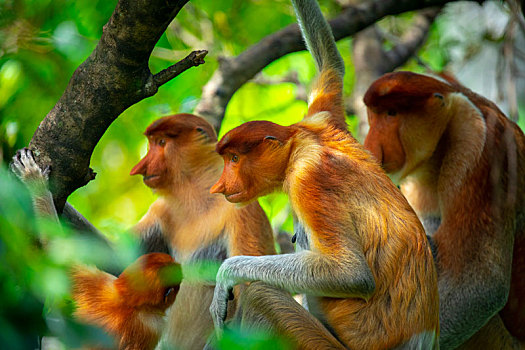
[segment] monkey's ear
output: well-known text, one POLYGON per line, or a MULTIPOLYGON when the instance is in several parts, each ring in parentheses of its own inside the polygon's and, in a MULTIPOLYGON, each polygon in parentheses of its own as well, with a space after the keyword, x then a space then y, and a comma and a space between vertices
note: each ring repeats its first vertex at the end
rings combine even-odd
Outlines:
POLYGON ((282 146, 283 144, 283 142, 278 139, 278 138, 274 136, 268 135, 269 136, 265 136, 264 139, 265 142, 269 142, 275 145, 282 146))

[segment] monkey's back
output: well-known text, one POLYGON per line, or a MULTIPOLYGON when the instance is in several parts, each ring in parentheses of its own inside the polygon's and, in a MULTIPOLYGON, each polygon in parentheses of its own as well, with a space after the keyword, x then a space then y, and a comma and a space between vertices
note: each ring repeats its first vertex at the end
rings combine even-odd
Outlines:
POLYGON ((314 298, 318 315, 345 345, 357 349, 386 349, 405 343, 415 336, 438 337, 439 311, 436 273, 429 244, 421 224, 406 200, 372 158, 348 132, 331 127, 321 113, 306 121, 295 125, 301 135, 295 139, 303 140, 292 154, 292 162, 285 186, 289 193, 294 210, 306 229, 311 250, 333 255, 336 260, 344 251, 343 244, 359 244, 375 279, 376 287, 375 292, 369 300, 354 298, 314 298))

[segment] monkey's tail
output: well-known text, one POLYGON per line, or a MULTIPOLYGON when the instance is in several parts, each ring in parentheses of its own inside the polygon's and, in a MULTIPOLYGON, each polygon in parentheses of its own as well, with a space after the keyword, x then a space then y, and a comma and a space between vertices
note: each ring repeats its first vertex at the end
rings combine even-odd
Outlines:
POLYGON ((338 50, 330 27, 323 15, 316 0, 292 0, 300 28, 307 47, 314 58, 320 73, 313 87, 309 97, 309 108, 307 118, 321 112, 329 112, 331 117, 330 120, 335 127, 345 130, 347 127, 344 115, 343 97, 342 97, 344 69, 344 62, 338 50))
POLYGON ((336 46, 332 31, 322 13, 316 0, 292 0, 292 1, 301 31, 307 47, 313 56, 320 72, 327 70, 330 68, 336 71, 338 75, 342 78, 344 74, 344 62, 336 46))

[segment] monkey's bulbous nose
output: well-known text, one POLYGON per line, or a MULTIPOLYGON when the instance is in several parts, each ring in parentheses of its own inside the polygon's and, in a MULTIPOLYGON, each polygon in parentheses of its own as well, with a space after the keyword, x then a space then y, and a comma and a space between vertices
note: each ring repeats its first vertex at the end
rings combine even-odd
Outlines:
POLYGON ((147 160, 145 156, 139 163, 134 166, 130 172, 130 174, 131 176, 139 174, 141 175, 145 175, 148 161, 147 160))
POLYGON ((225 189, 223 182, 219 180, 217 183, 210 188, 210 192, 211 194, 220 193, 224 193, 225 189))

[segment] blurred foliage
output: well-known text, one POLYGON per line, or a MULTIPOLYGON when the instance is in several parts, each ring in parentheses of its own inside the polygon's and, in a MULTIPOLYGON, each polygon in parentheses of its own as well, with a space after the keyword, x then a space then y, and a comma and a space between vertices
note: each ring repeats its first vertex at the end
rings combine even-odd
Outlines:
MULTIPOLYGON (((0 5, 0 158, 0 215, 0 285, 2 300, 0 319, 0 337, 6 349, 30 348, 37 340, 36 334, 71 334, 69 345, 81 338, 69 318, 69 314, 67 266, 79 261, 102 265, 109 263, 94 258, 104 257, 96 243, 84 240, 53 224, 35 220, 28 194, 20 184, 7 175, 4 168, 16 150, 27 145, 38 125, 60 97, 75 69, 93 50, 117 1, 89 0, 1 0, 0 5), (49 241, 47 253, 36 247, 37 232, 46 236, 49 241)), ((115 241, 124 265, 136 256, 135 243, 124 231, 139 220, 155 198, 139 177, 130 177, 128 173, 134 164, 146 153, 147 139, 141 134, 152 121, 164 115, 180 112, 191 112, 197 104, 202 88, 217 67, 219 57, 237 55, 264 37, 296 21, 289 0, 200 0, 188 3, 162 37, 154 51, 150 62, 151 70, 157 72, 182 58, 193 49, 209 49, 207 64, 189 70, 161 88, 157 94, 129 108, 109 128, 95 149, 90 165, 98 174, 97 179, 74 193, 68 200, 97 227, 115 241)), ((289 55, 269 65, 262 73, 265 79, 277 83, 265 84, 256 81, 245 84, 234 96, 227 109, 220 135, 247 120, 262 119, 288 125, 300 120, 306 111, 306 103, 300 97, 299 90, 309 86, 315 74, 315 67, 309 53, 301 52, 289 55), (299 84, 278 82, 291 72, 297 73, 299 84)), ((442 41, 441 34, 454 24, 450 13, 433 25, 427 42, 418 54, 418 59, 411 59, 404 68, 420 72, 430 69, 440 71, 456 59, 459 46, 468 58, 489 41, 494 42, 493 36, 471 37, 459 33, 442 41)), ((275 227, 291 232, 293 225, 286 195, 274 193, 259 200, 275 227)), ((244 336, 234 332, 224 337, 222 348, 232 349, 231 338, 241 345, 236 347, 266 348, 270 343, 272 348, 287 348, 286 344, 262 335, 244 336)), ((340 40, 338 45, 346 64, 345 95, 350 96, 355 81, 351 53, 352 39, 340 40)), ((394 38, 405 30, 413 17, 412 13, 383 19, 379 26, 394 38)), ((341 11, 335 0, 320 0, 323 11, 329 18, 341 11)), ((197 274, 212 275, 217 266, 196 267, 197 274)), ((347 116, 351 131, 357 128, 357 119, 353 116, 347 116)), ((519 124, 524 127, 525 111, 522 103, 519 124)), ((394 40, 385 46, 396 44, 394 40)))
POLYGON ((247 349, 256 350, 272 349, 277 350, 290 350, 295 348, 285 340, 268 333, 269 332, 244 330, 241 332, 238 326, 228 325, 222 337, 218 342, 215 338, 213 343, 215 348, 223 350, 243 350, 247 349))
POLYGON ((100 251, 97 246, 73 236, 66 227, 42 218, 36 218, 32 208, 31 198, 27 189, 13 175, 8 173, 4 166, 0 166, 0 241, 0 291, 2 298, 0 309, 0 341, 5 349, 33 349, 37 347, 40 336, 49 334, 60 335, 65 344, 74 347, 80 347, 82 339, 95 337, 102 341, 106 336, 98 330, 80 325, 71 319, 73 306, 69 296, 70 283, 67 271, 71 265, 79 262, 92 264, 101 262, 93 259, 102 255, 85 254, 86 251, 100 251), (43 244, 49 249, 44 251, 43 244), (78 255, 73 252, 85 252, 78 255))

